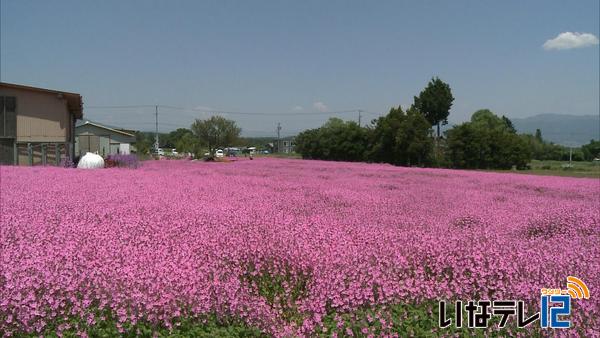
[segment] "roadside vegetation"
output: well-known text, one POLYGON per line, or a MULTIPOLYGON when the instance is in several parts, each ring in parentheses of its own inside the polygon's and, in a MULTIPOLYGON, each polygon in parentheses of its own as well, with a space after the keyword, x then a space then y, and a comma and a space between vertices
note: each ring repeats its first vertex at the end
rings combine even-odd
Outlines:
MULTIPOLYGON (((196 158, 202 158, 207 153, 212 155, 216 149, 231 146, 244 148, 251 146, 256 148, 255 156, 314 159, 337 161, 386 163, 401 166, 409 166, 502 171, 515 170, 521 173, 581 177, 598 177, 600 152, 600 140, 592 140, 587 144, 580 147, 567 147, 544 140, 541 129, 534 134, 518 134, 509 118, 486 109, 481 109, 474 112, 468 121, 441 132, 441 126, 446 125, 454 99, 450 85, 437 78, 432 78, 425 88, 416 96, 411 107, 392 107, 387 115, 378 118, 363 126, 353 121, 331 118, 320 127, 303 131, 294 138, 295 151, 290 153, 277 152, 277 139, 265 137, 258 138, 240 137, 241 130, 234 121, 215 116, 205 120, 196 120, 190 129, 180 128, 167 134, 160 134, 161 146, 167 149, 176 148, 180 154, 192 154, 196 158)), ((150 152, 155 137, 153 133, 138 133, 136 146, 141 154, 150 152)))
POLYGON ((546 175, 572 177, 581 177, 600 178, 600 161, 575 161, 571 162, 567 161, 545 160, 542 161, 538 160, 533 160, 528 164, 529 170, 510 171, 512 172, 525 174, 546 175))

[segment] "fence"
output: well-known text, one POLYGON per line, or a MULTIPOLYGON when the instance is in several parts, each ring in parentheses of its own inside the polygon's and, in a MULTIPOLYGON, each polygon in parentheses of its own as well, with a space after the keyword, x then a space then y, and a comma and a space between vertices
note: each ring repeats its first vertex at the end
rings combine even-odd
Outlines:
POLYGON ((61 164, 61 160, 69 157, 69 147, 67 143, 14 143, 14 165, 27 165, 31 166, 38 165, 55 165, 57 166, 61 164))

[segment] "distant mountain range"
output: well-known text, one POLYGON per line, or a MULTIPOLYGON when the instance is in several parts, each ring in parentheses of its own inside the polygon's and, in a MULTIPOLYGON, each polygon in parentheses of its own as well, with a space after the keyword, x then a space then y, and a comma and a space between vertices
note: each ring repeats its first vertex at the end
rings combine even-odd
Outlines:
POLYGON ((600 116, 587 115, 581 116, 561 114, 541 114, 525 118, 516 118, 510 119, 519 133, 526 133, 535 134, 536 129, 540 129, 545 140, 558 144, 569 146, 578 146, 589 143, 591 139, 600 139, 600 116))
MULTIPOLYGON (((586 115, 546 114, 540 114, 529 117, 523 118, 510 118, 519 133, 526 133, 535 135, 536 129, 540 129, 544 140, 558 144, 568 146, 580 146, 589 143, 591 139, 600 140, 600 116, 586 115)), ((448 125, 442 127, 442 131, 448 130, 454 125, 459 124, 451 121, 448 125)))

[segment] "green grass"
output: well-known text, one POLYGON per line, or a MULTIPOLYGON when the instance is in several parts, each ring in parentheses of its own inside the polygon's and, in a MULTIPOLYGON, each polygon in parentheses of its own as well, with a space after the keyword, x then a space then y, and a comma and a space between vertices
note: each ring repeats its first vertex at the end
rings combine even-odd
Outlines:
MULTIPOLYGON (((495 172, 499 172, 537 175, 556 176, 573 177, 596 178, 600 178, 600 163, 589 161, 573 161, 569 168, 569 161, 560 161, 548 160, 544 161, 536 160, 532 160, 530 164, 531 169, 523 170, 490 170, 495 172)), ((297 159, 302 159, 301 155, 297 153, 274 153, 272 154, 258 154, 254 157, 288 158, 297 159)))
MULTIPOLYGON (((531 337, 542 337, 543 335, 536 322, 526 329, 516 329, 515 318, 510 318, 506 328, 498 329, 499 316, 492 316, 487 329, 470 329, 466 327, 467 313, 463 313, 464 327, 459 329, 454 326, 444 329, 438 328, 438 303, 435 299, 418 303, 394 304, 362 307, 351 312, 338 312, 330 308, 323 318, 322 325, 315 327, 316 331, 311 334, 316 337, 331 337, 332 333, 337 333, 338 337, 346 337, 350 331, 356 338, 370 334, 377 336, 397 333, 401 337, 415 336, 420 337, 439 337, 446 336, 471 337, 500 337, 511 336, 518 332, 531 337)), ((104 311, 105 319, 90 325, 81 319, 73 317, 61 323, 70 325, 61 332, 63 337, 77 337, 84 332, 91 337, 222 337, 269 337, 258 329, 247 325, 240 320, 235 318, 219 319, 213 316, 209 316, 203 319, 183 317, 176 321, 172 328, 140 322, 133 325, 128 322, 119 324, 118 319, 104 311)), ((18 332, 17 337, 59 337, 57 330, 57 323, 51 323, 39 334, 18 332)), ((454 318, 453 308, 451 303, 448 307, 447 318, 454 318)), ((300 324, 303 320, 292 315, 291 321, 300 324)))
MULTIPOLYGON (((72 317, 65 321, 61 321, 60 324, 68 324, 67 328, 65 328, 59 333, 64 337, 79 337, 79 333, 85 332, 90 337, 146 337, 148 338, 155 337, 268 337, 258 329, 247 325, 243 321, 234 318, 224 319, 219 319, 213 316, 209 316, 203 319, 193 318, 181 318, 170 328, 160 325, 155 325, 145 322, 138 322, 134 325, 128 322, 121 323, 109 313, 103 312, 105 316, 104 320, 98 320, 92 325, 90 325, 80 318, 72 317)), ((59 337, 58 326, 58 322, 48 325, 41 334, 18 332, 16 336, 23 337, 59 337)))
POLYGON ((510 172, 522 174, 544 175, 572 177, 577 177, 600 178, 600 163, 589 162, 585 161, 573 161, 569 168, 569 161, 545 161, 533 160, 530 164, 531 169, 525 170, 519 170, 515 171, 505 170, 498 172, 510 172))
MULTIPOLYGON (((569 177, 600 178, 600 163, 588 161, 573 161, 571 168, 568 161, 547 161, 533 160, 530 164, 531 169, 523 170, 491 170, 495 172, 500 172, 536 175, 559 176, 569 177)), ((290 158, 297 159, 301 159, 301 155, 297 153, 275 153, 273 154, 264 154, 254 155, 257 157, 290 158)))
POLYGON ((302 158, 300 154, 296 153, 273 153, 269 154, 258 154, 253 156, 258 157, 263 157, 282 158, 300 159, 302 158))

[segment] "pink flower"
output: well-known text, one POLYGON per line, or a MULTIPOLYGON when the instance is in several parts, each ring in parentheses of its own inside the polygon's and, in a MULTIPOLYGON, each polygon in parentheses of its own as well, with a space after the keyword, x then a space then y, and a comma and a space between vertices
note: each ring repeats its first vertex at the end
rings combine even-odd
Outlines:
MULTIPOLYGON (((350 327, 360 327, 361 335, 392 335, 391 305, 477 297, 527 300, 529 311, 539 307, 539 290, 543 287, 565 288, 568 274, 581 278, 591 290, 600 290, 600 216, 597 212, 598 180, 431 169, 405 168, 376 164, 266 159, 229 163, 200 163, 188 161, 151 161, 134 170, 117 168, 94 171, 0 166, 0 195, 3 205, 0 221, 0 330, 18 336, 45 328, 46 323, 77 318, 80 322, 95 325, 94 310, 108 311, 125 325, 141 321, 164 327, 179 324, 178 317, 205 320, 207 314, 238 318, 272 336, 310 336, 320 331, 332 312, 339 334, 353 334, 350 327), (274 298, 264 297, 264 281, 278 283, 274 298), (377 314, 363 316, 365 308, 377 314)), ((600 296, 574 304, 571 320, 583 332, 592 332, 599 325, 600 296)), ((56 333, 73 329, 65 323, 56 333)))

